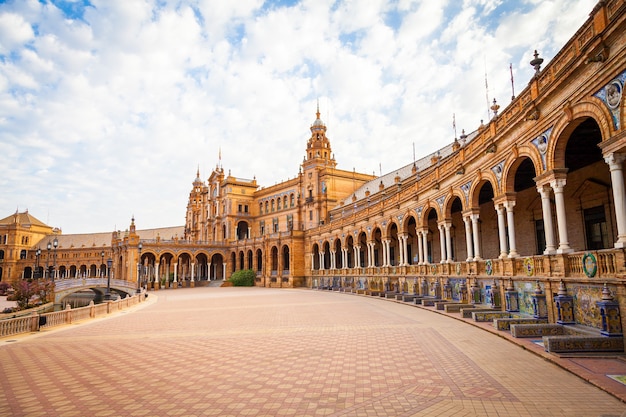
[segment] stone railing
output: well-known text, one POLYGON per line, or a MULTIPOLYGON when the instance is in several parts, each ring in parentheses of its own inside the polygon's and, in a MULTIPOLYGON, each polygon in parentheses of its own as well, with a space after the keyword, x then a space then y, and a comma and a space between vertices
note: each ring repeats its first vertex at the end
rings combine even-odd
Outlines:
POLYGON ((620 249, 606 249, 595 251, 576 252, 560 255, 538 255, 499 259, 487 259, 478 261, 442 263, 417 264, 389 267, 377 267, 311 270, 311 276, 369 276, 392 277, 419 276, 453 276, 506 277, 570 277, 575 278, 614 277, 624 275, 626 271, 623 266, 626 260, 624 251, 620 249))
POLYGON ((66 309, 61 311, 39 314, 35 313, 25 316, 0 320, 0 338, 38 331, 43 328, 50 328, 73 323, 106 315, 135 305, 145 300, 145 294, 137 294, 115 301, 111 301, 96 305, 92 301, 89 306, 72 309, 68 304, 66 309))

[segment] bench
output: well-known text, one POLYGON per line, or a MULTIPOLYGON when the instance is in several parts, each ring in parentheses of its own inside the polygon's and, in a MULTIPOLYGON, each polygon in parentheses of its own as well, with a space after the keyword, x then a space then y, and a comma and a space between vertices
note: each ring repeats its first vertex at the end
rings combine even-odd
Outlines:
POLYGON ((473 306, 475 307, 466 307, 460 308, 459 312, 463 318, 472 318, 472 313, 475 312, 501 312, 502 310, 490 308, 480 308, 473 306))
POLYGON ((471 304, 463 303, 451 303, 443 305, 443 310, 447 313, 458 313, 463 308, 470 309, 475 308, 475 306, 471 304))
MULTIPOLYGON (((446 301, 444 300, 433 298, 425 298, 421 300, 421 305, 424 306, 428 306, 432 307, 435 306, 435 303, 443 301, 446 301)), ((418 305, 417 301, 416 299, 416 302, 418 305)))
POLYGON ((551 353, 566 353, 589 352, 605 353, 606 352, 624 352, 624 337, 594 336, 582 335, 578 335, 567 335, 545 336, 542 337, 545 350, 551 353))
POLYGON ((400 300, 406 302, 413 302, 418 295, 412 294, 404 294, 396 297, 397 300, 400 300))
POLYGON ((565 326, 560 324, 549 324, 529 323, 527 324, 511 324, 510 326, 511 336, 518 338, 538 338, 544 336, 551 336, 571 334, 575 332, 565 326))
POLYGON ((511 324, 548 324, 548 319, 542 319, 530 317, 525 317, 527 318, 521 317, 523 318, 494 318, 493 323, 494 326, 497 330, 508 331, 511 329, 511 324))
POLYGON ((477 322, 489 322, 496 318, 511 318, 511 312, 501 311, 472 311, 471 314, 472 319, 477 322))

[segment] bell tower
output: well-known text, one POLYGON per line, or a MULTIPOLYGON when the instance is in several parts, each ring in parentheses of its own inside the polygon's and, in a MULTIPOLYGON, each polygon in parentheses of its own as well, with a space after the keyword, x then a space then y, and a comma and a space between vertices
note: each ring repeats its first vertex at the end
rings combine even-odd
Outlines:
POLYGON ((305 171, 310 167, 315 166, 334 167, 337 165, 333 155, 329 140, 326 136, 327 127, 320 118, 319 103, 317 104, 316 118, 310 128, 311 132, 311 136, 308 140, 307 144, 306 155, 304 159, 303 166, 305 171))

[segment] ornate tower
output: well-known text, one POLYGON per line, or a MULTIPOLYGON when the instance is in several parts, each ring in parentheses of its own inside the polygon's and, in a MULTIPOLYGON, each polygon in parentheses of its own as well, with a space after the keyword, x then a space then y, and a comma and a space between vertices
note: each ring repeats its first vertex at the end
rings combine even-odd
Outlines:
POLYGON ((192 185, 192 189, 189 195, 186 217, 185 238, 192 241, 206 240, 206 236, 203 236, 203 232, 206 219, 206 215, 207 211, 205 207, 208 194, 208 189, 207 187, 200 178, 200 173, 198 168, 196 177, 192 185))
POLYGON ((302 217, 304 228, 307 229, 323 224, 326 220, 328 208, 328 197, 327 193, 329 184, 327 182, 328 172, 333 170, 337 166, 331 147, 330 142, 326 135, 327 127, 320 118, 319 104, 317 104, 316 118, 310 128, 312 136, 308 139, 306 153, 302 166, 303 170, 303 178, 301 194, 304 203, 302 217))

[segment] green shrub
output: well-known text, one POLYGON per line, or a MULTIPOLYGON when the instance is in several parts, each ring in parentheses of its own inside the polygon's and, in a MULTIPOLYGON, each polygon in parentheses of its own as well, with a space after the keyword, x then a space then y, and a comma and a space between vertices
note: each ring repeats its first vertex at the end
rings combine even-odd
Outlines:
POLYGON ((254 286, 255 274, 253 270, 249 269, 247 270, 243 270, 237 271, 231 275, 229 281, 235 286, 254 286))

